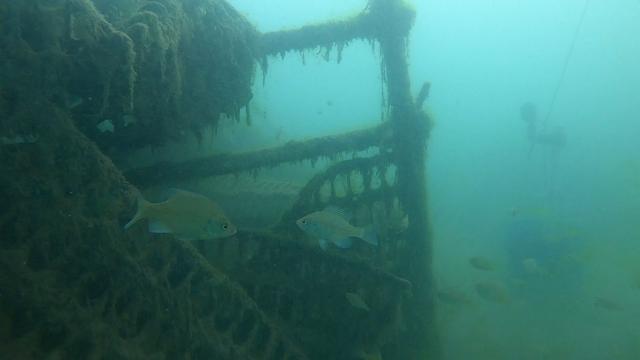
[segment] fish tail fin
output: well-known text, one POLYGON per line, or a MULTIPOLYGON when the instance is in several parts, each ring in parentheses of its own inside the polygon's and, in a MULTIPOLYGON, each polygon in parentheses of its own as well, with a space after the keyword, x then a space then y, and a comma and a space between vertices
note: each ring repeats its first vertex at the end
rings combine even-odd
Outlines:
POLYGON ((147 210, 150 204, 150 202, 146 201, 138 191, 137 198, 137 211, 133 218, 124 226, 125 231, 126 230, 128 229, 140 220, 146 217, 147 210))
POLYGON ((374 246, 378 246, 378 239, 377 234, 374 227, 372 226, 368 226, 362 229, 361 239, 370 244, 374 246))

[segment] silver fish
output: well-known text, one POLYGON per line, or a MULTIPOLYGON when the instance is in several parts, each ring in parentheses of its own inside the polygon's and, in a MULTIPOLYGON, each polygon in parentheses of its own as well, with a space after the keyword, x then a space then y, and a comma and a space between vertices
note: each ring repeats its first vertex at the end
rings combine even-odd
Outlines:
POLYGON ((479 270, 487 271, 491 271, 495 270, 495 266, 492 261, 486 258, 479 256, 474 256, 476 257, 471 257, 469 260, 470 265, 479 270))
POLYGON ((368 311, 366 312, 371 311, 369 307, 359 294, 351 292, 346 292, 345 296, 350 305, 361 310, 368 311))
POLYGON ((376 246, 378 242, 375 232, 372 227, 362 228, 353 226, 348 221, 344 211, 333 207, 329 207, 323 210, 311 213, 297 220, 296 223, 304 232, 318 239, 321 248, 325 251, 330 242, 341 248, 347 248, 351 247, 353 238, 358 238, 372 245, 376 246))

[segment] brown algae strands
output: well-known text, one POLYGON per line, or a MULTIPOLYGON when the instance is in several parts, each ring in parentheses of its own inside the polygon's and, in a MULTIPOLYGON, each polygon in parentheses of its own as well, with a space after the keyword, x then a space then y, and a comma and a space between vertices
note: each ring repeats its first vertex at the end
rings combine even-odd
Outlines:
POLYGON ((125 230, 142 219, 147 219, 150 233, 169 233, 181 240, 205 240, 222 238, 234 235, 238 231, 217 205, 205 196, 187 191, 176 189, 166 202, 154 203, 146 201, 140 194, 138 198, 138 208, 137 212, 131 221, 125 225, 125 230))
POLYGON ((325 251, 329 243, 333 243, 340 248, 351 248, 353 238, 358 238, 372 245, 377 246, 378 242, 376 234, 372 227, 363 228, 354 226, 349 223, 348 217, 343 210, 333 207, 328 207, 323 210, 311 213, 297 220, 296 223, 301 230, 318 240, 321 248, 325 251))
POLYGON ((495 270, 495 266, 492 261, 484 257, 479 256, 475 256, 470 258, 469 259, 469 264, 476 269, 484 271, 491 271, 495 270))

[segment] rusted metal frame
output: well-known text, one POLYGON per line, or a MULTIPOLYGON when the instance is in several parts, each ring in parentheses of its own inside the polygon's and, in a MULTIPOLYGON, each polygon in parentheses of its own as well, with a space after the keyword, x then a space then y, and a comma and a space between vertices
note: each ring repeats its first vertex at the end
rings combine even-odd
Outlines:
POLYGON ((284 145, 272 148, 242 153, 219 154, 178 163, 172 162, 162 162, 146 167, 125 171, 125 175, 130 182, 139 187, 147 187, 160 184, 171 184, 190 179, 201 178, 237 173, 262 168, 274 167, 282 163, 303 161, 309 159, 335 156, 341 153, 362 151, 374 147, 381 146, 384 132, 388 129, 388 124, 384 123, 378 126, 337 135, 326 136, 303 141, 291 141, 284 145))
POLYGON ((409 300, 407 308, 409 321, 407 335, 403 338, 399 358, 408 359, 425 359, 439 356, 434 323, 433 285, 431 267, 432 252, 428 216, 426 182, 426 144, 429 131, 428 120, 424 114, 419 111, 411 95, 407 56, 407 34, 397 33, 390 33, 379 38, 385 69, 393 141, 392 142, 394 161, 397 167, 398 197, 409 219, 409 226, 403 235, 406 246, 400 250, 395 260, 397 273, 413 283, 413 297, 409 300))
MULTIPOLYGON (((335 164, 323 172, 315 175, 300 191, 297 202, 293 205, 289 211, 283 215, 281 223, 289 223, 293 220, 297 219, 300 215, 313 209, 310 207, 318 206, 319 202, 315 198, 317 195, 317 191, 321 188, 325 181, 334 179, 337 175, 344 174, 348 175, 351 171, 355 170, 360 171, 365 179, 365 173, 373 167, 390 161, 390 153, 383 153, 372 157, 357 158, 335 164)), ((383 190, 388 191, 387 187, 381 187, 380 191, 364 189, 362 194, 356 195, 360 198, 381 195, 383 190)), ((349 196, 345 196, 344 199, 349 199, 349 196)))
POLYGON ((298 29, 278 31, 266 33, 261 36, 261 52, 263 56, 274 55, 283 55, 288 51, 309 49, 320 47, 325 47, 329 48, 336 44, 343 44, 354 39, 361 38, 375 38, 375 34, 367 13, 362 14, 347 20, 339 21, 334 21, 321 24, 304 26, 298 29))

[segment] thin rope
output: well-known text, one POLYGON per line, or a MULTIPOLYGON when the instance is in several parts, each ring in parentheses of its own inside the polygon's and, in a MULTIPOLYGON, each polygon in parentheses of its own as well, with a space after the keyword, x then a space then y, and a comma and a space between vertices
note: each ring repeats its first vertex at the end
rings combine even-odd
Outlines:
POLYGON ((585 0, 585 1, 580 18, 575 30, 571 44, 568 52, 565 58, 563 68, 559 79, 554 90, 551 103, 548 111, 544 119, 542 128, 545 129, 547 125, 549 119, 553 111, 559 90, 564 80, 570 59, 574 50, 578 35, 581 29, 585 15, 589 6, 590 0, 585 0))

